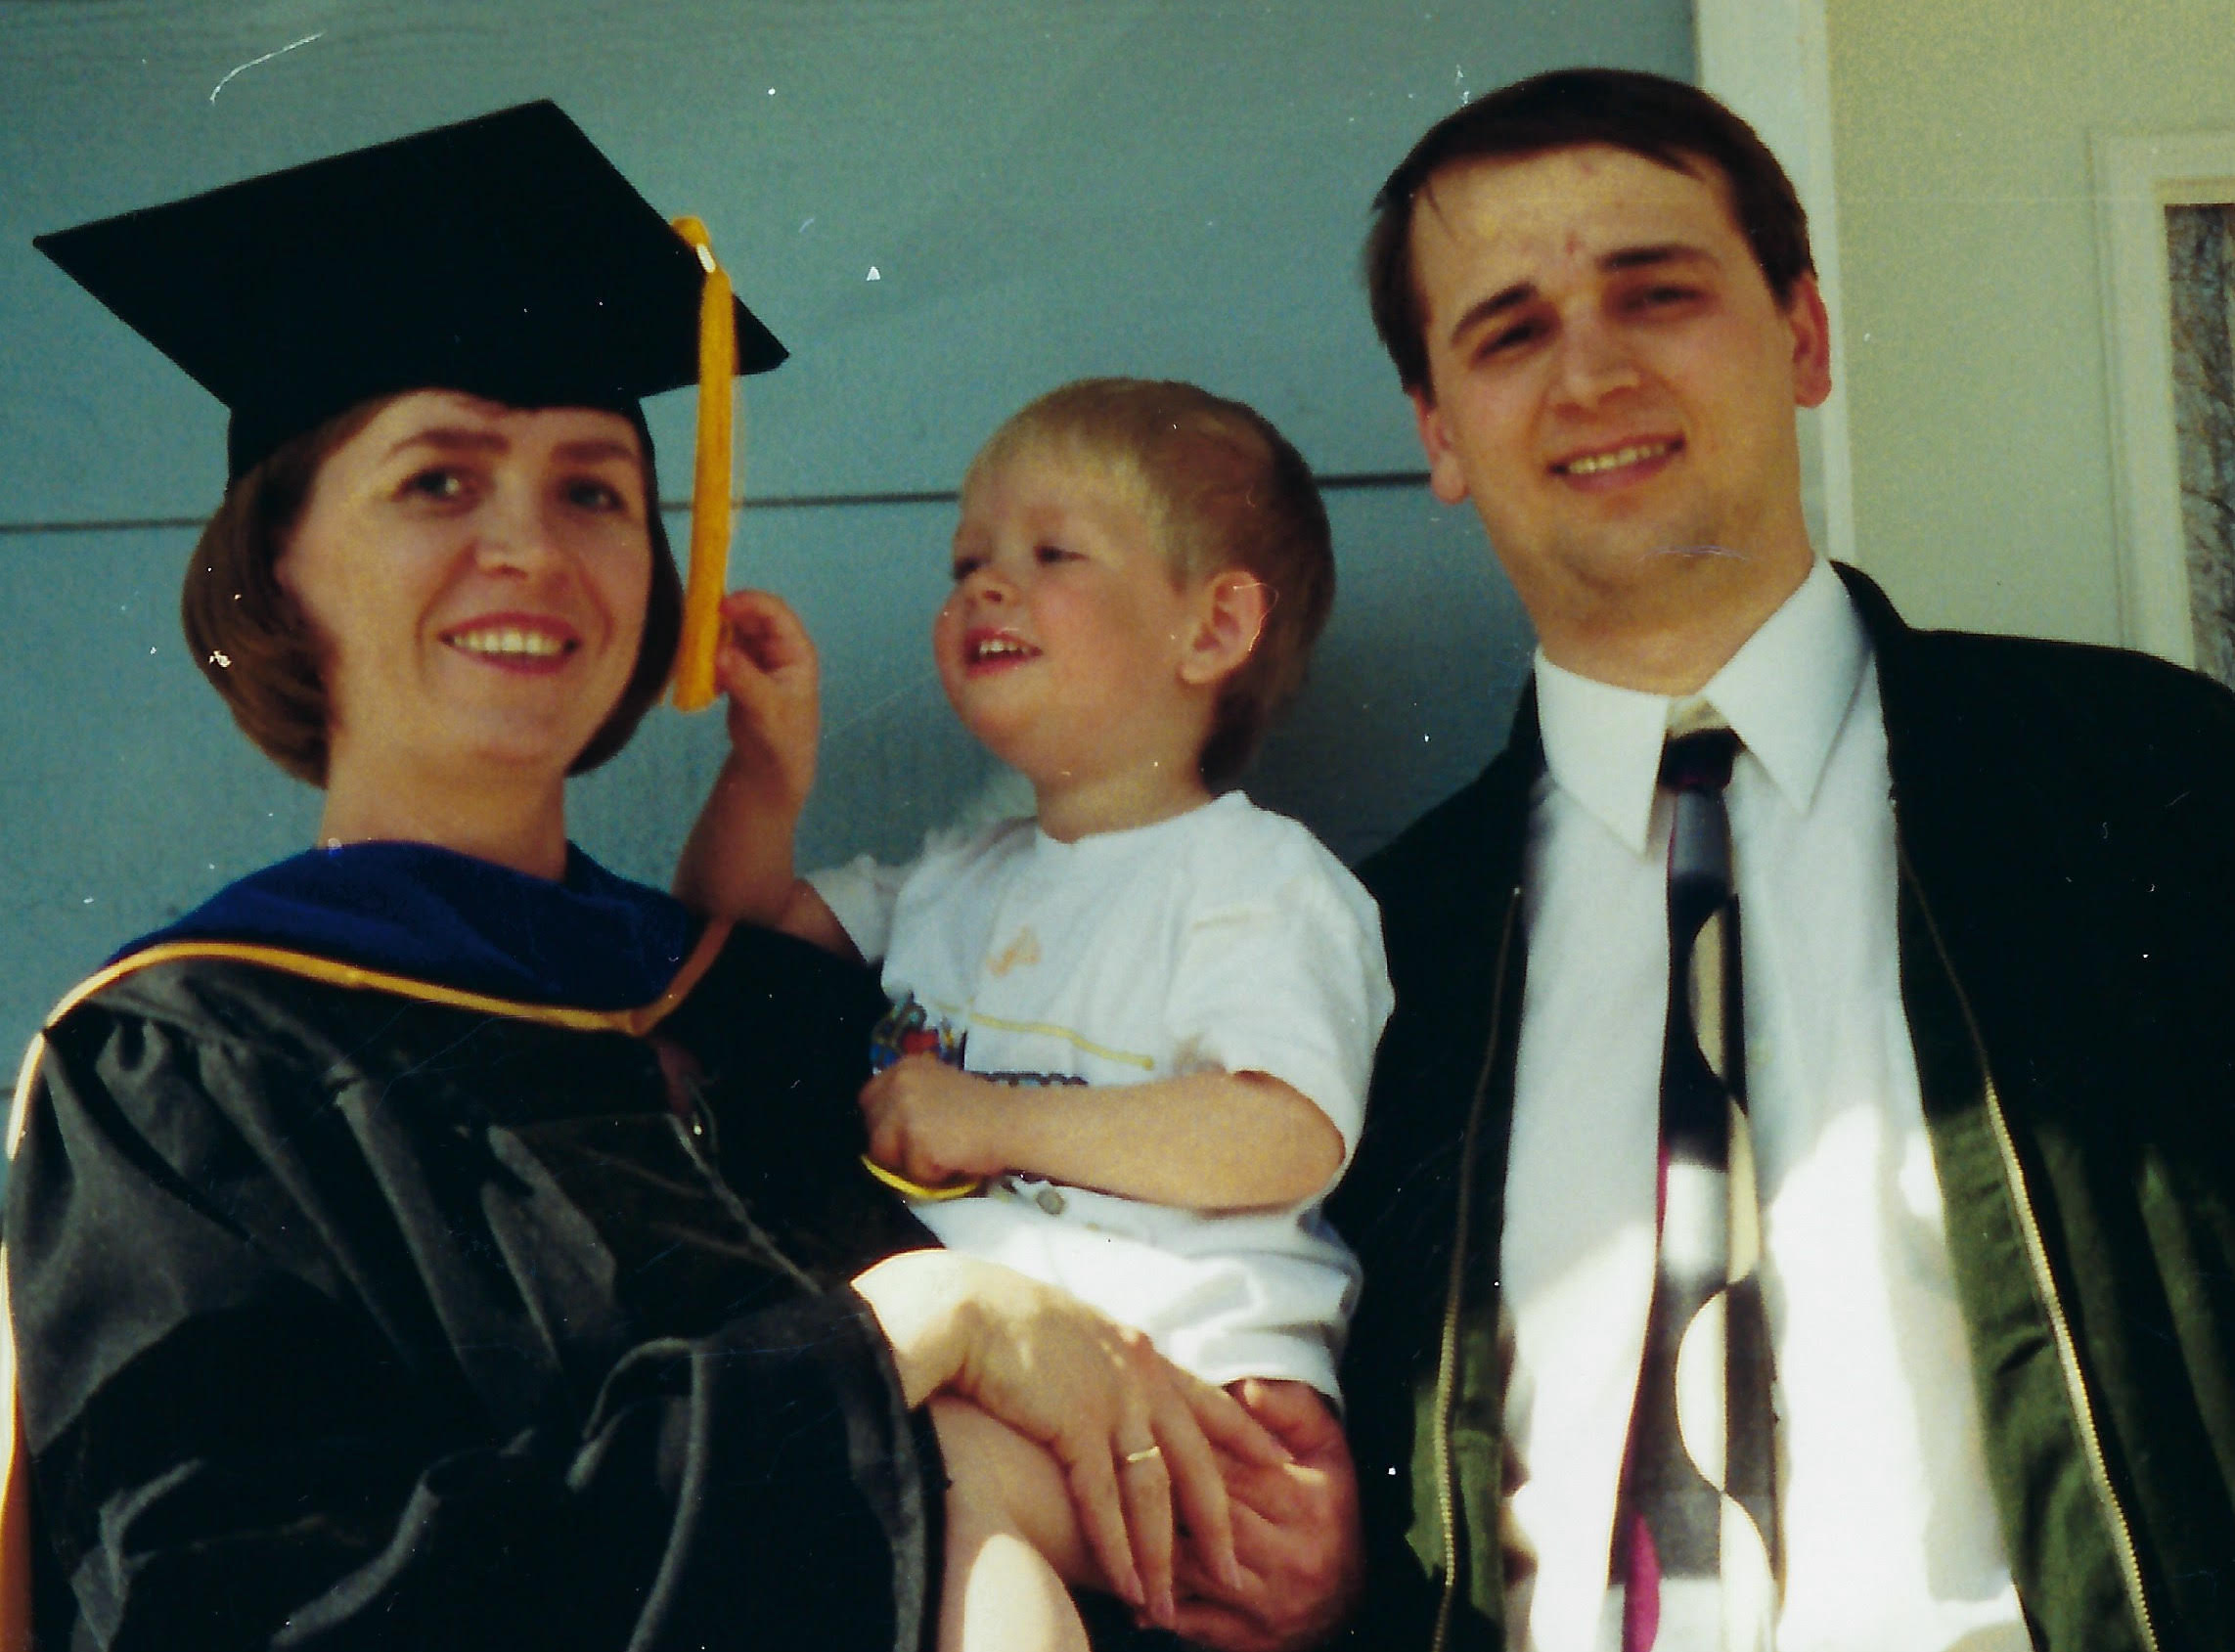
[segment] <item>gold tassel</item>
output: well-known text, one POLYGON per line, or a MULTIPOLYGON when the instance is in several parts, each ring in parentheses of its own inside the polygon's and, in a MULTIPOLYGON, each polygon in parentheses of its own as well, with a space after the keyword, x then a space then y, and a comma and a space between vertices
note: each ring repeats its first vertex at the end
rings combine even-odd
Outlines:
POLYGON ((684 712, 699 710, 715 699, 714 665, 720 631, 719 605, 726 590, 732 527, 732 487, 736 412, 736 338, 732 283, 714 259, 707 230, 700 220, 689 216, 674 220, 674 229, 695 249, 706 274, 702 290, 699 332, 699 374, 690 557, 681 634, 673 682, 673 702, 684 712))

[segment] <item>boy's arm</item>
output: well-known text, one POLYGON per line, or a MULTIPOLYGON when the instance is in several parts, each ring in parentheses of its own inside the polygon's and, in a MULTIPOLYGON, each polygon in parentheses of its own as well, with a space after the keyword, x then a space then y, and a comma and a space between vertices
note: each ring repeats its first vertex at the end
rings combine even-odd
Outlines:
POLYGON ((793 846, 797 821, 813 783, 819 732, 819 678, 814 647, 796 615, 773 594, 744 591, 731 593, 721 605, 725 628, 716 662, 717 681, 727 694, 731 750, 687 841, 674 881, 676 896, 698 913, 781 929, 847 957, 855 951, 827 905, 793 871, 793 846))
POLYGON ((874 1076, 860 1094, 874 1160, 924 1185, 1016 1171, 1170 1206, 1202 1210, 1273 1208, 1296 1203, 1321 1192, 1343 1163, 1344 1143, 1337 1127, 1319 1107, 1290 1086, 1266 1074, 1212 1069, 1137 1085, 1015 1088, 947 1066, 928 1054, 907 1057, 874 1076))

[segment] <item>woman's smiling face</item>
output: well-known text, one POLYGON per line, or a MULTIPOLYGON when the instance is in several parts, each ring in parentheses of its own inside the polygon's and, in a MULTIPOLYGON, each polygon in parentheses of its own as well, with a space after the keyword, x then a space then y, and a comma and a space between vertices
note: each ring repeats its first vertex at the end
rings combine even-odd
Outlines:
POLYGON ((347 771, 390 784, 454 783, 497 771, 560 778, 615 706, 635 665, 649 594, 651 549, 643 446, 635 426, 616 413, 578 408, 521 409, 432 389, 398 395, 326 460, 275 571, 321 642, 330 713, 330 778, 347 771))

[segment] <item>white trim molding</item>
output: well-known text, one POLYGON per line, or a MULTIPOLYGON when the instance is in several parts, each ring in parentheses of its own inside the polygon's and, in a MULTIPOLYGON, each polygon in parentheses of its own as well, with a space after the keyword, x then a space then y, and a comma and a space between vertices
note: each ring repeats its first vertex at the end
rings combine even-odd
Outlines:
POLYGON ((2166 207, 2180 204, 2235 202, 2235 131, 2144 136, 2096 136, 2092 141, 2119 550, 2121 641, 2188 667, 2196 662, 2180 489, 2173 391, 2166 207))
POLYGON ((1818 284, 1831 318, 1832 393, 1821 408, 1803 419, 1805 484, 1820 550, 1838 559, 1868 564, 1857 553, 1843 326, 1826 0, 1694 0, 1698 83, 1749 121, 1785 167, 1807 211, 1818 284))

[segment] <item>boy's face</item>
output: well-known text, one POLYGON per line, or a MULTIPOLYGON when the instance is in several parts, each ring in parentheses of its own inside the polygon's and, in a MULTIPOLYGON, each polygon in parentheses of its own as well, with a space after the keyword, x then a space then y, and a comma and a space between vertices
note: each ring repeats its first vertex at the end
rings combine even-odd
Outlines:
POLYGON ((1189 647, 1202 622, 1206 583, 1177 581, 1142 513, 1101 467, 1059 452, 1029 448, 983 471, 964 495, 953 548, 955 586, 934 622, 933 645, 943 687, 961 721, 981 742, 1039 785, 1077 782, 1135 764, 1183 765, 1190 776, 1207 733, 1208 700, 1182 678, 1189 647))

